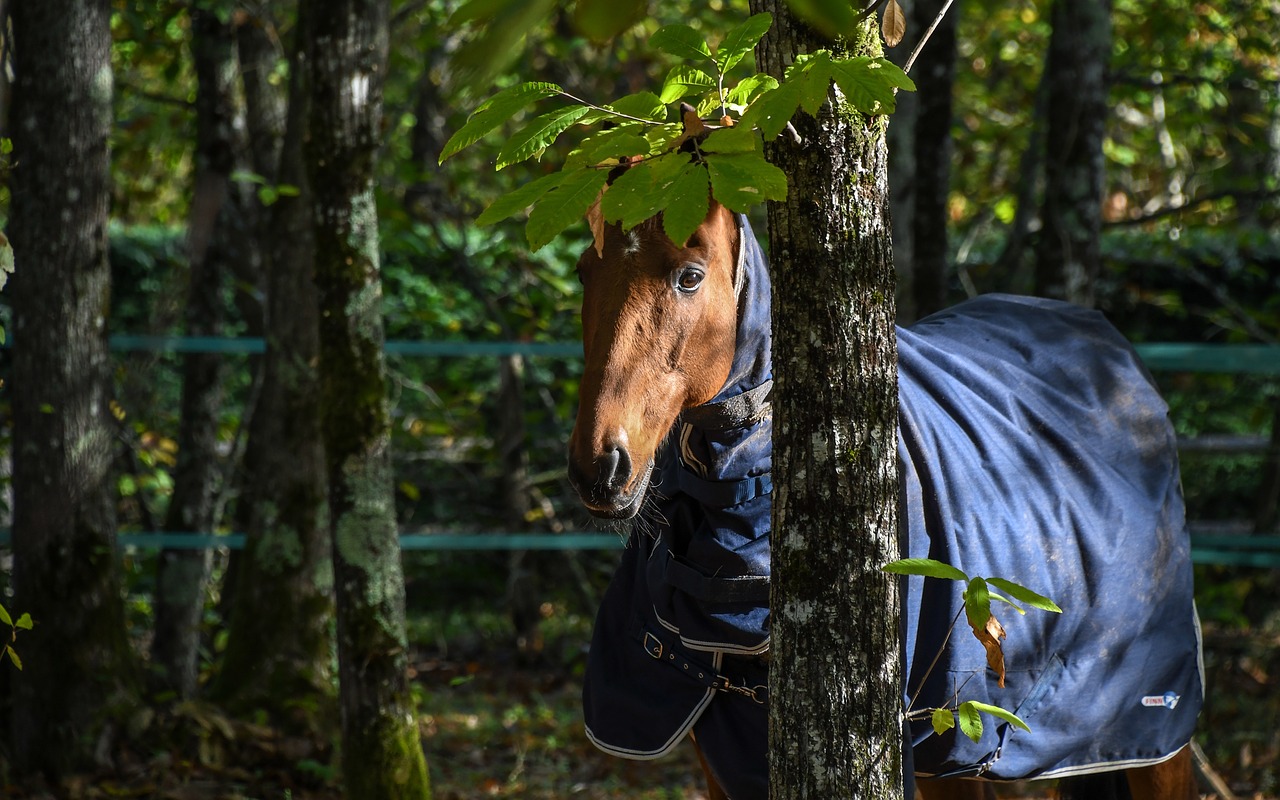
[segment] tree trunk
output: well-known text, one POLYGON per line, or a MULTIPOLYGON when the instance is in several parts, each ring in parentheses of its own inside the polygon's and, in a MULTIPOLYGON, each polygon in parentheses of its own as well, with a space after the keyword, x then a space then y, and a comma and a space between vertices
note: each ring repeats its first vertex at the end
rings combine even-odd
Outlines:
MULTIPOLYGON (((299 717, 299 699, 317 700, 321 713, 329 703, 332 601, 332 560, 326 517, 325 467, 315 363, 319 352, 319 302, 313 278, 314 252, 310 194, 302 153, 308 114, 308 62, 295 51, 290 70, 288 118, 283 148, 269 148, 283 154, 277 169, 261 161, 256 169, 271 181, 298 188, 297 196, 281 196, 270 208, 268 229, 260 231, 268 275, 268 328, 263 380, 247 452, 245 485, 252 488, 251 496, 241 495, 247 542, 238 566, 226 648, 214 695, 237 710, 264 709, 278 725, 306 729, 317 720, 299 717)), ((256 106, 246 91, 247 105, 256 106)))
POLYGON ((395 518, 384 356, 376 212, 373 188, 373 170, 381 122, 382 84, 388 58, 388 0, 316 0, 305 4, 310 22, 305 51, 313 70, 308 165, 315 217, 316 280, 320 293, 320 401, 329 486, 330 525, 332 531, 342 725, 342 760, 347 795, 360 798, 421 798, 429 794, 428 777, 406 675, 407 646, 404 613, 404 588, 395 518))
POLYGON ((1052 32, 1044 78, 1048 83, 1047 107, 1048 115, 1045 168, 1046 184, 1042 210, 1042 226, 1036 246, 1036 293, 1089 306, 1094 303, 1094 286, 1101 264, 1100 236, 1104 172, 1103 139, 1107 115, 1108 68, 1111 51, 1111 0, 1055 0, 1052 10, 1052 32))
POLYGON ((105 330, 110 278, 107 260, 108 142, 111 131, 110 4, 106 1, 43 0, 17 3, 11 12, 16 49, 13 116, 12 209, 8 229, 18 264, 10 288, 13 311, 13 599, 9 609, 32 614, 37 626, 14 643, 26 663, 20 677, 12 681, 12 724, 7 749, 13 770, 21 776, 40 772, 53 779, 89 765, 105 708, 129 702, 137 676, 125 629, 115 546, 114 486, 110 466, 114 436, 108 409, 110 371, 105 330))
MULTIPOLYGON (((243 217, 230 178, 236 163, 236 117, 235 82, 237 75, 234 32, 212 11, 192 9, 192 52, 197 80, 195 186, 188 235, 190 271, 185 314, 188 337, 219 336, 223 323, 222 288, 227 267, 244 255, 243 217)), ((174 477, 174 487, 163 529, 176 533, 207 533, 215 529, 219 463, 217 440, 221 402, 221 356, 209 353, 189 353, 184 356, 178 460, 174 477)), ((159 669, 160 686, 184 698, 193 696, 197 685, 200 629, 212 552, 202 548, 164 549, 160 554, 155 597, 155 633, 152 645, 152 660, 159 669)))
MULTIPOLYGON (((885 118, 859 116, 835 93, 815 119, 800 113, 793 122, 805 144, 798 147, 782 136, 766 149, 769 158, 789 175, 789 199, 768 206, 773 267, 775 468, 770 733, 772 798, 901 797, 903 789, 900 632, 898 585, 879 568, 898 557, 896 440, 897 408, 894 282, 888 213, 885 118)), ((771 11, 775 24, 757 50, 757 62, 770 74, 779 75, 794 54, 830 45, 793 19, 782 1, 752 0, 752 11, 771 11)), ((879 55, 879 41, 870 22, 847 42, 849 53, 879 55)))
MULTIPOLYGON (((947 211, 951 173, 952 145, 952 102, 956 57, 956 32, 960 3, 955 3, 935 30, 914 65, 912 78, 916 83, 918 95, 914 137, 915 187, 915 206, 911 221, 913 246, 913 310, 917 319, 946 308, 950 251, 947 233, 948 221, 947 211)), ((943 0, 918 0, 911 5, 912 28, 922 36, 944 5, 943 0)))

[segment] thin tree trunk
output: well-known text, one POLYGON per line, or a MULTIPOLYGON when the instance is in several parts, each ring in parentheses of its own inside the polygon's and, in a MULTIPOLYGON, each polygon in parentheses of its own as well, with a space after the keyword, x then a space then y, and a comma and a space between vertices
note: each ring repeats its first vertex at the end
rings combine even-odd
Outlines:
POLYGON ((385 372, 376 210, 373 189, 373 171, 381 120, 382 85, 388 60, 388 0, 316 0, 305 4, 309 22, 305 52, 313 69, 308 164, 315 216, 316 280, 320 293, 320 398, 329 487, 330 524, 332 530, 342 724, 342 763, 347 795, 354 798, 422 798, 429 795, 428 775, 406 677, 407 653, 403 582, 395 516, 385 372))
MULTIPOLYGON (((771 798, 901 797, 903 789, 900 632, 897 584, 878 568, 897 558, 896 351, 893 268, 890 239, 884 117, 862 117, 836 95, 814 119, 801 113, 793 122, 805 144, 799 148, 782 136, 766 149, 768 157, 789 175, 789 199, 768 206, 773 275, 775 414, 772 618, 772 655, 769 686, 771 798)), ((830 45, 792 18, 784 2, 753 0, 751 10, 772 12, 775 25, 757 49, 757 61, 765 71, 778 76, 794 54, 830 45)), ((846 43, 851 54, 879 55, 879 41, 870 22, 846 43)))
POLYGON ((298 190, 297 196, 281 196, 270 208, 268 229, 260 231, 268 272, 268 330, 262 389, 250 435, 245 482, 256 502, 241 494, 247 542, 237 570, 226 651, 213 694, 236 709, 265 709, 277 724, 304 727, 315 720, 298 719, 299 699, 314 701, 322 717, 331 700, 330 671, 332 600, 332 561, 326 517, 325 466, 321 435, 316 364, 319 348, 319 303, 313 278, 314 252, 310 194, 302 154, 308 115, 308 62, 296 53, 291 63, 288 116, 283 149, 280 164, 263 175, 298 190))
MULTIPOLYGON (((955 3, 933 33, 914 65, 913 74, 918 94, 914 141, 916 177, 912 221, 913 259, 913 309, 918 318, 946 308, 950 251, 947 234, 948 222, 947 210, 951 175, 952 141, 952 102, 956 57, 956 32, 960 3, 955 3)), ((918 0, 911 5, 912 26, 922 35, 944 6, 943 0, 918 0)))
POLYGON ((18 268, 8 288, 14 311, 12 393, 13 415, 13 599, 8 608, 31 613, 37 625, 14 644, 26 663, 20 678, 13 680, 11 727, 6 750, 17 775, 42 773, 51 780, 91 764, 105 708, 127 705, 136 689, 136 669, 126 635, 115 544, 114 485, 110 468, 114 429, 108 411, 110 376, 105 327, 110 278, 107 260, 108 144, 111 131, 110 4, 105 0, 43 0, 17 3, 11 11, 16 45, 13 117, 12 208, 8 228, 18 268))
POLYGON ((1055 0, 1052 10, 1052 31, 1044 80, 1049 82, 1047 102, 1048 116, 1045 169, 1046 185, 1041 217, 1043 225, 1036 246, 1036 293, 1089 306, 1094 303, 1094 286, 1101 264, 1100 232, 1105 168, 1102 146, 1107 115, 1108 68, 1111 51, 1111 0, 1055 0))
MULTIPOLYGON (((192 48, 197 80, 195 190, 188 233, 190 272, 185 312, 187 336, 219 336, 223 325, 222 290, 227 265, 244 255, 242 222, 230 179, 236 160, 236 109, 234 86, 237 75, 234 33, 213 11, 192 9, 192 48)), ((174 490, 164 524, 165 531, 180 533, 206 533, 215 529, 219 463, 217 451, 218 424, 222 401, 221 359, 217 354, 191 353, 184 356, 178 460, 174 478, 174 490)), ((155 597, 155 628, 151 659, 160 668, 159 685, 186 699, 194 694, 197 685, 200 629, 212 552, 202 548, 164 549, 160 554, 155 597)))

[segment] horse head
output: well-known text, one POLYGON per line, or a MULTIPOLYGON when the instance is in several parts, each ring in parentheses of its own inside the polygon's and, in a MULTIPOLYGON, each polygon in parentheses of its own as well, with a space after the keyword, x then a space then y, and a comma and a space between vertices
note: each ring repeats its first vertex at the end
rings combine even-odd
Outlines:
POLYGON ((727 381, 734 358, 737 314, 735 278, 740 234, 734 214, 713 200, 703 222, 684 245, 675 244, 665 233, 658 217, 629 230, 602 221, 598 204, 587 214, 596 240, 580 257, 577 269, 583 288, 582 322, 585 366, 580 389, 580 403, 569 449, 569 478, 587 509, 597 517, 623 519, 636 515, 647 489, 657 450, 683 410, 709 402, 727 381))

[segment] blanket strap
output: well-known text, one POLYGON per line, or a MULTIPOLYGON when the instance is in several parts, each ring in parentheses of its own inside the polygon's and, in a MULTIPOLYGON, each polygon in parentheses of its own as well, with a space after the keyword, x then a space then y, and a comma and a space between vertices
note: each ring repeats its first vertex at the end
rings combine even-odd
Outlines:
POLYGON ((765 704, 767 696, 767 685, 758 685, 751 687, 734 684, 731 679, 721 674, 715 669, 691 657, 672 646, 650 631, 645 629, 642 645, 646 653, 652 658, 668 665, 702 685, 715 690, 747 697, 759 704, 765 704))
POLYGON ((711 603, 748 603, 758 606, 765 605, 769 602, 770 577, 753 575, 729 577, 707 576, 678 556, 670 554, 665 570, 664 578, 666 583, 700 601, 711 603))
POLYGON ((709 403, 685 409, 680 416, 680 422, 711 431, 721 431, 748 427, 763 419, 771 413, 771 404, 768 398, 774 382, 770 379, 756 387, 718 402, 709 403))

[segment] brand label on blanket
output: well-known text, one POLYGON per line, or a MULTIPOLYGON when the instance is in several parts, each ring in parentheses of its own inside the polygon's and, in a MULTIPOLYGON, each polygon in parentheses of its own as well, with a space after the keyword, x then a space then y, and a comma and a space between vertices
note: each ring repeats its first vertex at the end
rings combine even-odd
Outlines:
POLYGON ((1178 703, 1180 696, 1172 692, 1167 692, 1161 695, 1144 696, 1141 701, 1143 706, 1150 707, 1162 707, 1170 709, 1174 709, 1178 703))

